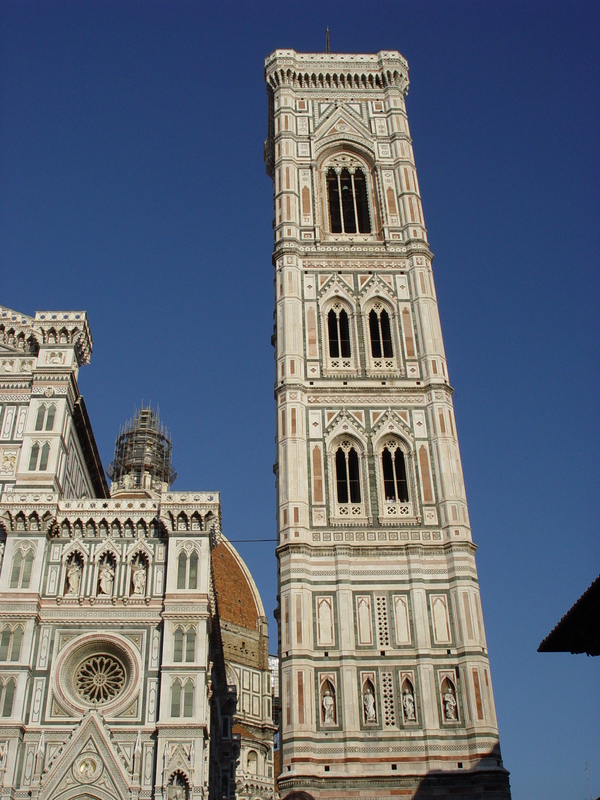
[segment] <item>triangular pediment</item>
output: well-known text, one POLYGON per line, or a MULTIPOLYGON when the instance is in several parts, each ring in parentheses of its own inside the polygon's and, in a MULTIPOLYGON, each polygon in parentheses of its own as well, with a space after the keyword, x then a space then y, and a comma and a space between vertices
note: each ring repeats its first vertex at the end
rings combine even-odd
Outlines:
POLYGON ((320 139, 328 136, 339 135, 349 135, 358 136, 371 140, 370 130, 360 118, 350 111, 345 108, 331 108, 331 112, 322 117, 315 129, 315 138, 320 139))
POLYGON ((391 276, 385 276, 375 275, 373 276, 359 276, 364 279, 360 283, 360 296, 363 304, 367 301, 373 298, 383 297, 387 298, 390 302, 394 303, 395 299, 393 288, 393 284, 391 276))
POLYGON ((355 438, 366 447, 366 441, 364 428, 360 424, 358 419, 354 414, 350 413, 344 408, 340 413, 335 416, 328 425, 326 429, 326 438, 329 443, 338 437, 345 436, 350 436, 355 438))
POLYGON ((373 438, 378 439, 383 436, 390 435, 399 435, 406 440, 413 442, 413 433, 407 421, 396 412, 389 409, 386 412, 382 413, 375 423, 372 429, 373 438))
POLYGON ((342 276, 335 275, 332 280, 328 281, 323 289, 319 292, 319 299, 322 305, 332 299, 344 299, 352 307, 354 304, 354 299, 352 295, 352 289, 349 285, 347 279, 343 279, 342 276))
POLYGON ((110 739, 110 735, 100 715, 95 711, 90 711, 83 719, 61 751, 55 757, 47 773, 42 776, 39 799, 44 800, 72 800, 83 797, 93 797, 99 800, 128 800, 130 793, 130 778, 110 739))

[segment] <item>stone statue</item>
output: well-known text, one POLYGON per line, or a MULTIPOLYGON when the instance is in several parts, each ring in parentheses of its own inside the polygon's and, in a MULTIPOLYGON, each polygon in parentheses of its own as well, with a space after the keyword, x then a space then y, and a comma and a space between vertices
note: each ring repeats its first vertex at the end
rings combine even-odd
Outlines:
POLYGON ((176 774, 171 780, 168 787, 168 800, 187 800, 188 792, 188 788, 183 778, 176 774))
POLYGON ((102 563, 100 567, 99 578, 99 592, 104 595, 112 596, 113 592, 115 573, 115 569, 108 559, 102 563))
POLYGON ((456 714, 456 707, 457 705, 455 696, 452 689, 449 685, 443 697, 444 707, 444 715, 445 719, 449 721, 453 721, 457 719, 456 714))
POLYGON ((324 719, 324 723, 335 723, 335 699, 331 690, 329 688, 325 690, 322 701, 324 719))
POLYGON ((415 707, 414 696, 411 691, 407 688, 405 688, 402 700, 405 721, 416 721, 415 711, 415 707))
POLYGON ((146 565, 141 559, 133 564, 133 595, 140 596, 144 596, 146 591, 146 565))
POLYGON ((67 587, 66 596, 79 596, 82 572, 82 566, 74 559, 67 567, 67 587))
POLYGON ((367 723, 376 722, 376 715, 375 700, 371 686, 367 683, 363 692, 363 701, 364 721, 367 723))

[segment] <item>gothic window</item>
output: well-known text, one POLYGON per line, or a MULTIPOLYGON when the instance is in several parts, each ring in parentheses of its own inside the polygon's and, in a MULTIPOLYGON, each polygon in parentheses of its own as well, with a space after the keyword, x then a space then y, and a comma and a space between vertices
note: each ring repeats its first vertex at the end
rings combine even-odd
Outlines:
POLYGON ((33 444, 30 454, 29 469, 31 471, 36 470, 39 456, 40 445, 37 442, 33 444))
POLYGON ((359 168, 352 166, 341 168, 330 167, 327 171, 326 181, 330 231, 335 234, 367 234, 371 232, 371 227, 367 196, 367 186, 364 172, 359 168))
POLYGON ((38 409, 35 426, 35 431, 43 431, 41 430, 51 431, 53 427, 56 410, 54 403, 48 406, 41 404, 38 409))
POLYGON ((185 681, 183 688, 183 717, 192 717, 194 708, 194 687, 191 678, 185 681))
POLYGON ((183 654, 184 636, 184 632, 182 628, 178 627, 174 633, 174 651, 173 658, 174 662, 178 663, 183 662, 183 654))
POLYGON ((194 628, 189 628, 186 635, 185 660, 189 663, 195 661, 195 654, 196 636, 194 628))
POLYGON ((173 660, 177 663, 187 662, 189 663, 195 661, 195 650, 196 638, 195 629, 191 628, 186 631, 181 627, 177 627, 174 632, 174 651, 173 660))
POLYGON ((335 455, 336 473, 336 483, 337 501, 339 505, 351 503, 357 504, 361 504, 361 493, 358 455, 355 448, 348 441, 344 441, 338 448, 335 455))
POLYGON ((14 679, 10 678, 4 685, 0 684, 0 694, 1 716, 4 718, 8 718, 12 716, 14 697, 16 685, 14 679))
POLYGON ((333 510, 333 517, 337 522, 351 518, 364 517, 367 500, 365 489, 361 448, 358 443, 350 439, 342 439, 330 450, 329 459, 330 463, 329 473, 332 477, 331 491, 333 510))
POLYGON ((404 454, 397 441, 390 441, 384 446, 381 457, 382 465, 385 499, 387 503, 393 502, 408 503, 408 487, 404 454))
POLYGON ((15 554, 12 565, 10 583, 10 588, 28 589, 30 584, 31 574, 33 562, 33 551, 30 549, 24 553, 21 549, 18 549, 15 554))
POLYGON ((193 716, 194 702, 194 686, 192 680, 188 679, 182 684, 180 680, 176 679, 171 688, 171 717, 176 718, 193 716))
POLYGON ((29 467, 29 471, 46 471, 48 462, 50 449, 50 445, 48 442, 44 442, 40 447, 40 442, 35 442, 32 447, 30 454, 29 467))
POLYGON ((380 517, 380 521, 395 521, 404 518, 414 517, 417 513, 414 495, 414 466, 409 447, 398 438, 392 437, 385 440, 380 446, 379 452, 377 478, 378 482, 380 517))
POLYGON ((179 718, 181 715, 181 697, 182 691, 181 682, 177 679, 173 684, 171 688, 171 717, 175 718, 179 718))
POLYGON ((196 552, 193 552, 190 557, 189 564, 188 589, 197 589, 198 569, 198 556, 196 552))
POLYGON ((393 354, 392 337, 391 333, 390 318, 388 312, 379 303, 377 309, 372 309, 369 313, 369 327, 371 350, 372 359, 393 359, 393 354))
POLYGON ((185 589, 186 587, 187 558, 183 551, 178 555, 177 582, 177 589, 185 589))
POLYGON ((330 310, 327 317, 328 338, 329 346, 329 355, 331 359, 344 358, 351 358, 351 353, 349 319, 347 311, 337 303, 336 308, 330 310))
POLYGON ((38 464, 38 468, 42 473, 48 466, 48 457, 50 454, 50 446, 47 441, 43 443, 42 448, 40 455, 40 463, 38 464))
POLYGON ((198 569, 199 561, 197 552, 193 551, 189 557, 181 550, 177 560, 177 589, 198 589, 198 569))
POLYGON ((19 626, 12 630, 7 627, 3 629, 0 635, 0 661, 19 661, 23 632, 22 628, 19 626))

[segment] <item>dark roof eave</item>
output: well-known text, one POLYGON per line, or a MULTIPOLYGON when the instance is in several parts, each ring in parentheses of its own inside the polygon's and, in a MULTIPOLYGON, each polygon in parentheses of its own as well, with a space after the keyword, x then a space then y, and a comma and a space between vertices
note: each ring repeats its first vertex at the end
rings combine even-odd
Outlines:
POLYGON ((75 428, 93 486, 96 498, 109 498, 110 495, 106 478, 83 397, 80 395, 75 402, 73 417, 75 428))
POLYGON ((538 652, 568 652, 575 654, 600 655, 600 575, 567 612, 551 632, 539 645, 538 652))

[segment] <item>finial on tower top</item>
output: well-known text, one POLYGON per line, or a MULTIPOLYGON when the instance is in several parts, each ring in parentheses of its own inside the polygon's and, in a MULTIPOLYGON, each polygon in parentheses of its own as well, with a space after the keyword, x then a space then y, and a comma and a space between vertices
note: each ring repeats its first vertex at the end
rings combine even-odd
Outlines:
POLYGON ((327 25, 326 32, 326 51, 329 55, 330 51, 330 45, 329 32, 329 28, 327 25))

